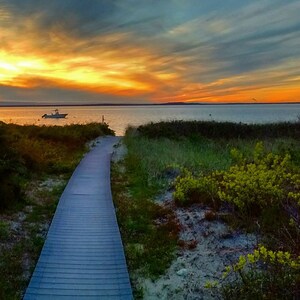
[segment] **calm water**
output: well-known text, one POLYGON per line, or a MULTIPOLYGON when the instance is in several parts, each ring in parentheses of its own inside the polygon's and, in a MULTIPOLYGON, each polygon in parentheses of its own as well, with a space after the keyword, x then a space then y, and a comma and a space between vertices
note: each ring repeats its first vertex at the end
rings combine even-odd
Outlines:
POLYGON ((7 123, 43 125, 62 125, 76 123, 100 122, 103 114, 111 129, 115 130, 117 135, 123 135, 125 130, 128 125, 140 125, 151 121, 172 120, 176 119, 189 120, 205 120, 228 121, 248 123, 263 123, 283 121, 295 121, 300 114, 300 104, 276 105, 268 105, 259 104, 255 105, 210 105, 188 106, 119 106, 109 107, 111 106, 88 107, 59 107, 60 113, 68 113, 67 119, 42 119, 41 116, 45 113, 50 113, 56 107, 37 107, 15 108, 8 108, 0 107, 0 120, 7 123))

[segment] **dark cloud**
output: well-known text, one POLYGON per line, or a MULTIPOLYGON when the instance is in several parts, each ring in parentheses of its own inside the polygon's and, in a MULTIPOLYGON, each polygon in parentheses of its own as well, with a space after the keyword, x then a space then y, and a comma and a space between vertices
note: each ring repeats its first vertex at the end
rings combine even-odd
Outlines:
POLYGON ((110 26, 109 20, 115 9, 114 1, 105 0, 99 1, 100 0, 92 1, 66 0, 62 1, 56 0, 46 2, 37 0, 28 0, 24 1, 20 0, 9 0, 7 1, 2 1, 7 9, 12 12, 15 17, 21 19, 32 18, 36 25, 41 30, 48 30, 62 28, 66 31, 72 33, 77 32, 81 32, 81 34, 96 34, 100 29, 104 31, 110 26))

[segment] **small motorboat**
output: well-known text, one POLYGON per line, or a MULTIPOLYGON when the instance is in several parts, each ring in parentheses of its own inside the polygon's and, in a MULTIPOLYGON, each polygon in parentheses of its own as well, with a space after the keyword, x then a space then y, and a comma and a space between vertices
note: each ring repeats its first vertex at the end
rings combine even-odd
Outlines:
POLYGON ((55 108, 54 113, 49 114, 45 114, 41 117, 44 118, 51 118, 55 119, 64 118, 69 114, 65 114, 59 113, 58 109, 56 109, 55 108))

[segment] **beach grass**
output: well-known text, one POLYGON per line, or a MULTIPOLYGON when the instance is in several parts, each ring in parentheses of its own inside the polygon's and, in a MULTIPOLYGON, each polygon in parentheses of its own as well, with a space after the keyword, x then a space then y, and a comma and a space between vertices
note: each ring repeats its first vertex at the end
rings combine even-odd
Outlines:
POLYGON ((136 283, 140 276, 154 279, 163 274, 165 270, 170 264, 174 257, 179 229, 172 210, 162 207, 153 201, 153 197, 158 194, 159 186, 155 183, 150 185, 148 179, 145 169, 141 168, 141 161, 134 154, 130 153, 125 160, 113 165, 112 170, 112 191, 119 225, 125 250, 127 262, 129 269, 133 286, 135 298, 140 299, 143 294, 136 283), (122 170, 126 169, 125 174, 122 170))

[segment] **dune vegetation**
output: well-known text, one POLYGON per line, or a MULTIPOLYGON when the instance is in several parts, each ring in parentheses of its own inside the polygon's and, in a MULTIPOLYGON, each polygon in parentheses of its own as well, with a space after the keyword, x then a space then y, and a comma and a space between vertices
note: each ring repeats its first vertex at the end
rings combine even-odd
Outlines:
POLYGON ((174 257, 177 248, 182 246, 178 234, 180 227, 171 209, 162 212, 163 208, 154 200, 167 191, 172 191, 173 205, 180 207, 188 207, 196 203, 209 207, 213 218, 224 222, 234 230, 249 232, 257 235, 260 242, 256 249, 226 267, 223 274, 218 274, 220 280, 206 283, 206 288, 211 289, 211 293, 225 299, 295 299, 300 296, 300 142, 300 122, 260 125, 251 125, 228 123, 185 121, 152 123, 135 128, 128 128, 124 142, 129 151, 120 169, 115 167, 113 174, 113 188, 122 188, 123 192, 115 196, 117 211, 136 296, 142 298, 143 293, 139 283, 139 276, 156 278, 165 272, 174 257))
POLYGON ((11 207, 16 203, 22 201, 23 197, 23 188, 27 180, 35 176, 39 176, 42 174, 68 174, 73 170, 86 148, 85 143, 101 135, 110 134, 114 133, 105 125, 94 123, 83 125, 51 126, 35 126, 33 125, 23 126, 1 123, 0 128, 0 193, 2 196, 0 202, 0 211, 11 207))

